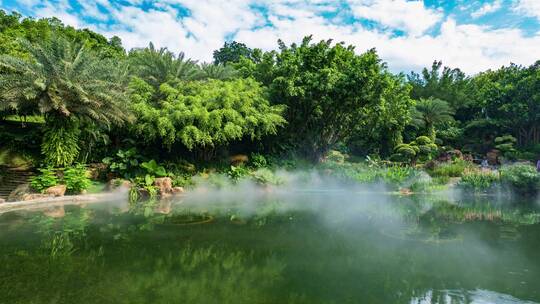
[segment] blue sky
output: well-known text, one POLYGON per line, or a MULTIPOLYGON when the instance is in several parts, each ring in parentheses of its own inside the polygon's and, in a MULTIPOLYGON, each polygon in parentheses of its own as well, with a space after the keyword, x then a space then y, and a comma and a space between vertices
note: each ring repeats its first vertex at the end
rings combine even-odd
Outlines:
POLYGON ((528 65, 540 59, 540 0, 374 0, 276 0, 272 1, 252 0, 68 0, 0 0, 0 8, 9 11, 16 10, 26 16, 39 17, 57 17, 67 24, 83 28, 89 28, 110 37, 114 35, 121 37, 126 48, 145 46, 151 41, 158 46, 185 52, 188 57, 203 61, 210 61, 213 50, 219 48, 226 40, 235 40, 266 50, 275 49, 278 37, 288 43, 300 41, 303 36, 311 34, 317 39, 332 39, 355 45, 358 53, 374 47, 394 72, 416 70, 430 65, 433 60, 442 60, 445 65, 461 68, 467 72, 472 73, 513 63, 528 65))

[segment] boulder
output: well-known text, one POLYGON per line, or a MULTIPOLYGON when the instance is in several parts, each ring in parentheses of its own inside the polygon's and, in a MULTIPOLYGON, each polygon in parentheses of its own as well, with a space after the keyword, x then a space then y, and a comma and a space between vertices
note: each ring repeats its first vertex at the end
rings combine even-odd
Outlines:
POLYGON ((4 200, 6 199, 0 198, 0 199, 0 204, 7 202, 4 200))
POLYGON ((106 164, 102 163, 93 163, 88 165, 88 169, 90 178, 94 180, 96 180, 106 178, 108 166, 106 164))
POLYGON ((64 196, 67 189, 66 185, 57 185, 48 188, 44 190, 44 193, 51 196, 55 196, 57 197, 64 196))
POLYGON ((171 194, 173 193, 172 180, 171 178, 167 177, 163 177, 159 178, 156 178, 154 182, 154 186, 158 188, 160 195, 166 195, 171 194))
POLYGON ((181 194, 185 192, 183 187, 173 187, 172 189, 172 193, 176 195, 177 194, 181 194))
POLYGON ((32 193, 30 186, 27 182, 26 184, 21 184, 16 187, 9 195, 7 200, 8 202, 19 201, 23 201, 24 196, 32 193))

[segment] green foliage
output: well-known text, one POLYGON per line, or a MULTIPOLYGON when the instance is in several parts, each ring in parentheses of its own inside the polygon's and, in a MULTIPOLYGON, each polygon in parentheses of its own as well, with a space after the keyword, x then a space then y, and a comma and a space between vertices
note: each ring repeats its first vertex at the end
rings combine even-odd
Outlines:
POLYGON ((268 166, 268 162, 265 156, 261 154, 257 153, 252 153, 249 158, 249 162, 250 166, 257 169, 262 168, 264 168, 268 166))
POLYGON ((151 42, 148 47, 140 49, 134 49, 129 52, 129 59, 131 71, 135 75, 139 77, 152 86, 156 91, 163 83, 169 83, 174 84, 182 81, 199 79, 201 76, 201 72, 194 60, 186 59, 184 53, 180 53, 176 55, 165 48, 156 49, 151 42))
POLYGON ((437 177, 461 177, 467 169, 475 167, 473 163, 461 160, 457 160, 449 163, 444 163, 436 166, 431 172, 429 172, 432 176, 437 177))
POLYGON ((180 142, 189 149, 196 149, 200 151, 212 151, 214 147, 225 145, 231 142, 245 138, 255 140, 267 135, 274 134, 285 122, 281 115, 283 106, 271 106, 265 97, 264 91, 257 82, 251 79, 238 79, 231 81, 210 80, 205 82, 193 82, 176 87, 165 84, 161 86, 161 91, 165 96, 165 100, 161 101, 159 105, 151 103, 148 99, 149 88, 140 80, 132 81, 133 93, 132 98, 134 111, 138 117, 138 123, 133 126, 135 132, 148 141, 160 139, 165 146, 170 146, 175 143, 180 142))
POLYGON ((167 175, 167 173, 164 167, 159 165, 158 165, 156 161, 152 159, 151 161, 141 163, 141 168, 145 169, 147 173, 148 174, 152 176, 163 177, 167 175))
POLYGON ((233 166, 231 166, 229 171, 227 173, 228 177, 234 181, 237 181, 249 175, 250 173, 248 169, 244 167, 240 166, 239 167, 233 166))
POLYGON ((339 163, 344 163, 345 159, 345 155, 339 151, 336 150, 332 150, 328 152, 326 156, 326 160, 329 161, 339 163))
POLYGON ((223 47, 213 52, 214 64, 221 64, 234 63, 239 61, 243 57, 247 59, 252 59, 252 53, 254 52, 243 43, 236 42, 235 40, 231 42, 225 42, 223 47))
POLYGON ((416 103, 415 110, 413 113, 413 124, 418 127, 426 129, 427 135, 432 142, 436 139, 436 132, 435 128, 436 126, 444 123, 454 121, 453 117, 454 111, 446 101, 429 97, 428 99, 421 99, 416 103))
POLYGON ((517 155, 517 151, 514 147, 517 142, 516 138, 510 135, 503 135, 505 136, 497 137, 495 139, 495 148, 501 151, 502 155, 507 158, 511 159, 515 159, 517 155))
POLYGON ((50 124, 44 135, 41 151, 44 156, 44 162, 48 165, 56 167, 63 167, 71 165, 75 160, 79 153, 79 137, 80 131, 76 122, 68 121, 57 121, 50 124))
POLYGON ((265 168, 261 168, 251 173, 251 178, 257 183, 263 185, 278 185, 283 183, 283 180, 279 178, 269 169, 265 168))
POLYGON ((468 190, 479 191, 485 191, 493 187, 499 180, 498 174, 491 171, 486 171, 470 170, 463 173, 459 186, 464 188, 468 190))
POLYGON ((355 131, 355 126, 364 122, 364 111, 379 104, 385 85, 385 69, 374 49, 360 55, 355 54, 354 46, 346 46, 341 43, 333 44, 331 40, 312 43, 310 37, 305 37, 301 44, 293 44, 289 47, 280 41, 280 52, 276 55, 275 63, 268 72, 272 79, 269 85, 272 100, 276 103, 282 103, 287 106, 285 117, 288 123, 287 128, 278 139, 293 145, 306 156, 315 161, 320 161, 326 152, 341 141, 346 141, 355 131))
POLYGON ((82 164, 78 164, 68 168, 64 170, 63 177, 63 182, 66 184, 67 192, 77 194, 87 190, 92 184, 89 177, 89 173, 86 167, 82 164))
POLYGON ((139 165, 143 157, 138 153, 136 148, 131 148, 127 150, 118 150, 115 157, 107 157, 102 160, 105 164, 109 166, 109 170, 114 173, 116 173, 125 178, 129 178, 135 175, 139 169, 139 165))
POLYGON ((399 185, 410 179, 412 179, 417 173, 415 169, 407 166, 388 166, 384 171, 383 180, 390 184, 394 184, 399 185))
POLYGON ((511 187, 515 191, 520 194, 528 195, 532 195, 537 194, 540 186, 540 174, 533 166, 526 164, 513 164, 515 165, 503 166, 500 170, 500 178, 502 183, 511 187))
POLYGON ((41 168, 37 170, 41 173, 40 174, 33 177, 32 178, 30 182, 32 188, 40 192, 50 187, 55 186, 59 183, 58 178, 56 174, 56 171, 51 167, 44 167, 46 168, 41 168))

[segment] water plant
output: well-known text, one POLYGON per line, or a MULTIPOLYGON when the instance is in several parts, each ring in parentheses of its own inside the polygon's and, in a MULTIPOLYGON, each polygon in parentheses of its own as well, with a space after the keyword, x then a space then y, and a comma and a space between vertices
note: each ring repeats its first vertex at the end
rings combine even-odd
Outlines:
POLYGON ((495 185, 499 180, 499 176, 497 173, 490 171, 470 170, 463 173, 462 177, 458 185, 463 188, 475 191, 485 191, 489 189, 495 185))

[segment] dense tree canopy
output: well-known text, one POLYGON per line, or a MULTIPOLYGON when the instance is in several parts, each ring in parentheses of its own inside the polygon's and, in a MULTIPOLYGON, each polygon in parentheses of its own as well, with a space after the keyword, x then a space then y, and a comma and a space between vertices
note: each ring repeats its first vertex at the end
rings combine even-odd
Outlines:
POLYGON ((167 84, 162 85, 160 89, 165 98, 157 102, 152 102, 153 88, 140 79, 134 79, 131 84, 132 91, 133 109, 139 120, 133 127, 135 131, 143 139, 147 141, 161 140, 165 146, 169 147, 176 143, 181 143, 190 150, 196 150, 203 153, 205 157, 211 157, 216 148, 244 138, 255 140, 269 134, 277 134, 278 128, 286 124, 282 116, 283 106, 270 106, 265 96, 265 91, 258 83, 251 79, 239 79, 232 81, 224 81, 216 80, 191 82, 178 85, 173 87, 167 84))
POLYGON ((166 154, 177 148, 198 158, 209 159, 218 150, 275 153, 287 152, 319 161, 332 148, 359 155, 375 153, 385 157, 413 149, 418 138, 427 138, 441 147, 451 147, 482 154, 500 146, 495 138, 517 138, 515 156, 521 152, 540 153, 540 62, 529 67, 512 65, 469 76, 457 68, 446 67, 439 61, 417 73, 395 75, 390 72, 373 49, 362 53, 347 45, 329 40, 316 42, 307 36, 300 44, 286 45, 279 40, 277 50, 265 52, 236 41, 225 43, 223 47, 214 51, 213 63, 200 63, 149 43, 148 47, 132 49, 127 54, 118 37, 107 38, 93 31, 66 26, 56 18, 33 19, 0 11, 0 124, 18 117, 34 116, 40 134, 42 161, 56 165, 65 165, 77 160, 100 159, 95 149, 97 140, 103 144, 99 153, 110 154, 126 142, 166 154), (109 128, 131 119, 136 122, 122 128, 109 128))

